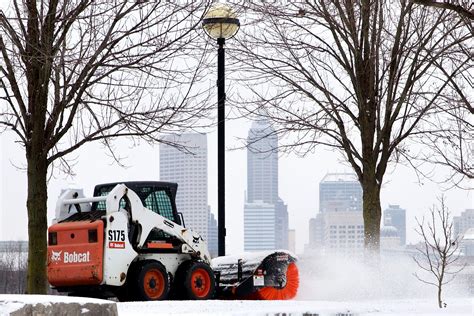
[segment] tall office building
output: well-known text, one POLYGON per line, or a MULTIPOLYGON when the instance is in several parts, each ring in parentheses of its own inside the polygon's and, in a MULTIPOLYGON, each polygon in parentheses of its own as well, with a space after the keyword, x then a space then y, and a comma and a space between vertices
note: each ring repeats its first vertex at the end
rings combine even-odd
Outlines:
POLYGON ((246 202, 244 208, 244 247, 245 251, 253 251, 275 249, 288 249, 288 216, 287 207, 278 195, 278 139, 268 121, 262 119, 253 123, 248 135, 247 164, 247 193, 246 202))
POLYGON ((321 181, 319 187, 319 211, 322 213, 332 211, 362 211, 362 188, 355 174, 349 173, 328 173, 321 181))
POLYGON ((339 211, 335 212, 328 212, 324 214, 324 242, 326 249, 337 252, 350 253, 363 248, 364 242, 364 228, 362 212, 344 211, 339 211))
POLYGON ((321 181, 319 185, 320 200, 319 207, 319 212, 316 217, 310 220, 309 242, 308 249, 326 249, 327 251, 343 253, 351 253, 358 250, 363 247, 364 233, 364 227, 362 211, 362 188, 355 175, 346 173, 328 173, 321 181))
POLYGON ((454 216, 453 218, 454 234, 455 236, 462 235, 469 229, 474 227, 474 209, 467 209, 463 212, 462 212, 460 216, 454 216))
POLYGON ((389 205, 387 209, 384 210, 384 226, 387 227, 393 226, 397 230, 401 245, 406 245, 406 210, 399 207, 399 205, 389 205))
POLYGON ((207 136, 200 134, 184 134, 180 135, 170 135, 164 139, 169 142, 183 144, 192 154, 180 150, 174 147, 164 144, 160 144, 160 179, 163 181, 178 182, 178 189, 176 199, 176 203, 178 211, 183 213, 186 226, 200 234, 207 242, 208 238, 209 213, 208 200, 208 177, 207 136))
POLYGON ((316 217, 310 220, 310 240, 308 248, 313 249, 325 249, 329 252, 350 253, 358 250, 363 247, 364 235, 364 225, 362 212, 344 211, 331 211, 323 213, 318 213, 316 217))
POLYGON ((267 120, 260 120, 253 123, 248 135, 247 142, 248 146, 247 153, 247 202, 251 203, 255 201, 261 201, 272 204, 278 201, 278 153, 277 149, 278 145, 278 139, 273 129, 267 120))

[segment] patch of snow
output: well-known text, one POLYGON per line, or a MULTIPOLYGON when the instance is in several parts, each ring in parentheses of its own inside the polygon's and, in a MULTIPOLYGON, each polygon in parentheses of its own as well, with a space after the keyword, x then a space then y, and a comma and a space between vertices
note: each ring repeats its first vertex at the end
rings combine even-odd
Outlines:
POLYGON ((19 309, 28 304, 36 305, 37 304, 41 304, 45 306, 49 306, 53 303, 90 303, 101 304, 110 303, 110 301, 97 299, 78 297, 61 296, 45 295, 38 295, 0 294, 0 316, 7 315, 19 309))
POLYGON ((293 316, 306 314, 323 316, 346 315, 350 316, 355 315, 359 316, 372 315, 380 316, 397 315, 463 315, 472 315, 472 300, 468 298, 452 299, 447 308, 439 309, 436 304, 435 300, 386 300, 352 301, 250 301, 224 301, 220 300, 202 301, 173 301, 117 303, 119 316, 125 316, 138 315, 142 316, 153 315, 237 315, 268 316, 276 314, 289 314, 293 316))
MULTIPOLYGON (((61 296, 47 295, 30 295, 8 294, 0 294, 0 316, 7 315, 15 311, 20 309, 28 304, 34 305, 39 304, 46 306, 48 306, 54 303, 76 303, 83 304, 87 303, 102 304, 108 304, 112 302, 110 301, 90 298, 78 297, 61 296)), ((83 311, 84 314, 84 308, 83 311)))
MULTIPOLYGON (((440 315, 456 315, 463 316, 472 315, 474 302, 471 298, 449 298, 447 308, 438 309, 435 297, 432 299, 397 299, 337 301, 316 300, 312 301, 304 300, 282 301, 241 301, 237 300, 227 301, 219 300, 197 301, 172 301, 138 302, 117 303, 119 316, 140 315, 140 316, 155 315, 237 315, 269 316, 284 313, 294 315, 315 314, 322 316, 346 315, 351 316, 378 316, 401 315, 431 316, 440 315)), ((0 315, 7 315, 21 308, 26 304, 48 304, 60 302, 81 303, 111 303, 107 301, 88 298, 82 298, 58 296, 26 295, 0 295, 0 315), (8 296, 8 301, 4 298, 8 296)), ((81 313, 86 313, 87 309, 83 308, 81 313)))
POLYGON ((9 314, 20 309, 25 305, 24 303, 16 302, 4 302, 0 301, 0 315, 11 315, 9 314))
POLYGON ((0 304, 6 302, 16 302, 26 304, 33 304, 40 303, 44 305, 54 303, 87 303, 104 304, 111 302, 107 300, 96 299, 84 297, 78 297, 58 295, 29 295, 7 294, 0 294, 0 304))
POLYGON ((214 268, 220 265, 237 264, 238 260, 241 259, 248 264, 254 264, 261 263, 266 257, 271 255, 275 253, 285 253, 297 259, 297 256, 287 250, 280 249, 278 250, 263 251, 255 252, 244 252, 237 255, 223 256, 212 259, 211 266, 214 268))

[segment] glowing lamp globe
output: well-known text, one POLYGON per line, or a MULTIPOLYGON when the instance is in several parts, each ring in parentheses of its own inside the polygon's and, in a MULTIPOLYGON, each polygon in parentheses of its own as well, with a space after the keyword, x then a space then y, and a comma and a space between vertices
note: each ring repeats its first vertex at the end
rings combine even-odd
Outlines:
POLYGON ((209 10, 206 14, 202 22, 203 29, 207 34, 210 37, 214 39, 227 39, 231 38, 239 31, 240 23, 235 14, 233 10, 228 6, 224 4, 217 4, 212 7, 209 10))

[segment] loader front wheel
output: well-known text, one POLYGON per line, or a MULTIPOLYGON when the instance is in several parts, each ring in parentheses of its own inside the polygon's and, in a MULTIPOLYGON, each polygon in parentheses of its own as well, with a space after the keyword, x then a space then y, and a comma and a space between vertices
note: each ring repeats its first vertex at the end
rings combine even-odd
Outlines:
POLYGON ((138 300, 146 301, 157 300, 163 300, 167 298, 169 291, 169 281, 167 273, 165 267, 161 263, 157 262, 149 262, 144 264, 140 267, 138 272, 137 287, 136 295, 138 300))
POLYGON ((183 288, 187 299, 194 300, 201 300, 212 299, 215 294, 215 279, 214 274, 212 270, 209 265, 202 262, 192 262, 188 264, 184 273, 184 281, 183 288))

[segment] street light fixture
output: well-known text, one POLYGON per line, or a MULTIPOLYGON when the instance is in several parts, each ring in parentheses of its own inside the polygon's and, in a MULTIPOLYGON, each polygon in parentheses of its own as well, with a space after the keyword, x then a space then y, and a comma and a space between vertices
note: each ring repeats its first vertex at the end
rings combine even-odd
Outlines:
POLYGON ((218 122, 217 126, 218 132, 218 220, 218 256, 225 256, 225 238, 226 234, 225 223, 225 55, 224 48, 225 40, 233 37, 239 31, 240 23, 234 12, 229 6, 222 4, 215 4, 206 14, 202 22, 203 28, 207 35, 213 39, 217 40, 218 48, 218 76, 217 80, 218 96, 218 122))

